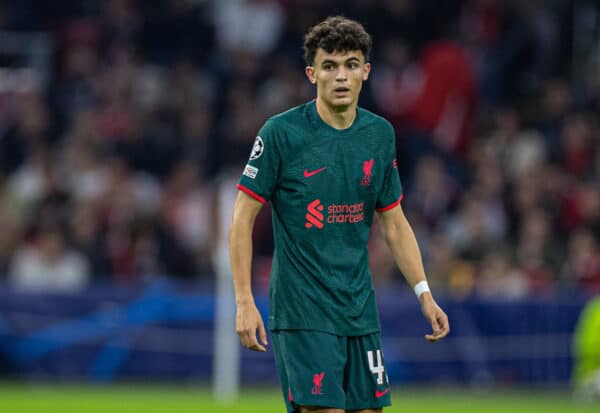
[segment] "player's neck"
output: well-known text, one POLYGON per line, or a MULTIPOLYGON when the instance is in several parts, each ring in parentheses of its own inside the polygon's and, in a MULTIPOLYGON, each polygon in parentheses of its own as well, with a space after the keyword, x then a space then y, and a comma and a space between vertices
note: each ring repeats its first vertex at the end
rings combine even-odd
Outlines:
POLYGON ((357 103, 353 104, 340 110, 336 108, 329 106, 318 98, 316 100, 316 105, 317 113, 324 122, 335 129, 341 130, 349 128, 356 118, 356 111, 357 103))

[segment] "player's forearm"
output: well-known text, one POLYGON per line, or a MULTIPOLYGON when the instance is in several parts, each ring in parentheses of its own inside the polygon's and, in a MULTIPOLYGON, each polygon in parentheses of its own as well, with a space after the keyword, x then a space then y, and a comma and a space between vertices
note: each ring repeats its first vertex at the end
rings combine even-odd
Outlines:
POLYGON ((235 292, 236 303, 239 305, 245 303, 253 304, 253 297, 251 287, 252 242, 252 236, 255 220, 263 204, 255 200, 241 191, 238 191, 238 195, 235 202, 233 212, 233 217, 229 237, 230 259, 232 273, 235 292))
POLYGON ((389 235, 388 244, 391 250, 397 265, 411 287, 413 287, 418 283, 426 280, 426 278, 421 255, 415 235, 407 221, 404 220, 396 225, 394 231, 389 235))
POLYGON ((379 217, 382 231, 387 244, 391 251, 397 265, 411 287, 413 287, 418 283, 427 279, 424 270, 420 251, 413 231, 399 206, 398 208, 380 215, 379 217))
POLYGON ((253 296, 251 286, 252 241, 252 225, 247 223, 246 224, 233 221, 230 233, 230 257, 235 293, 236 304, 250 303, 253 302, 253 296))

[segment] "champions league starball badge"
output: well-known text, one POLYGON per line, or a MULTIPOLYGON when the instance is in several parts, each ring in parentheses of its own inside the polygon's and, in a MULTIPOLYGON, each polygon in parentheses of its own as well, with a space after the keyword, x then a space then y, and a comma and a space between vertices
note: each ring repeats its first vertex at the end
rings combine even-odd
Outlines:
POLYGON ((264 149, 264 143, 261 137, 257 136, 254 143, 251 153, 250 158, 250 160, 254 160, 259 158, 263 153, 264 149))

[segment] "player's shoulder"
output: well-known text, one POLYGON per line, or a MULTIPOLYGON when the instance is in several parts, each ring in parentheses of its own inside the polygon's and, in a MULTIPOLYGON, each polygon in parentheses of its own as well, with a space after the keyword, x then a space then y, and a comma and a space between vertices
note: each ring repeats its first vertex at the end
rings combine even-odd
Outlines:
POLYGON ((377 114, 359 106, 358 108, 359 116, 362 119, 365 126, 373 128, 378 128, 389 133, 393 134, 394 130, 393 125, 386 119, 384 117, 377 114))
POLYGON ((308 123, 307 120, 307 103, 293 107, 283 112, 274 115, 268 118, 261 129, 261 133, 269 140, 282 141, 289 144, 299 139, 303 136, 308 123))
POLYGON ((274 127, 283 127, 283 128, 303 125, 306 118, 307 103, 296 106, 284 111, 274 115, 268 118, 266 122, 267 123, 274 127))
POLYGON ((395 145, 395 131, 393 125, 385 118, 359 106, 359 111, 358 115, 361 120, 362 127, 360 129, 368 134, 370 144, 382 148, 383 151, 388 151, 390 146, 391 145, 395 145))

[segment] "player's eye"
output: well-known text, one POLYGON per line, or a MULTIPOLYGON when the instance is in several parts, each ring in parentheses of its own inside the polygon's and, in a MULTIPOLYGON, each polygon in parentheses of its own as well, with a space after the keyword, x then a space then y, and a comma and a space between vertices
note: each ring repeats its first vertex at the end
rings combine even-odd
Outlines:
POLYGON ((330 71, 334 69, 334 66, 331 64, 325 64, 324 66, 323 64, 323 69, 327 71, 330 71))
POLYGON ((356 62, 352 62, 348 63, 348 68, 353 69, 355 69, 359 67, 358 63, 356 62))

